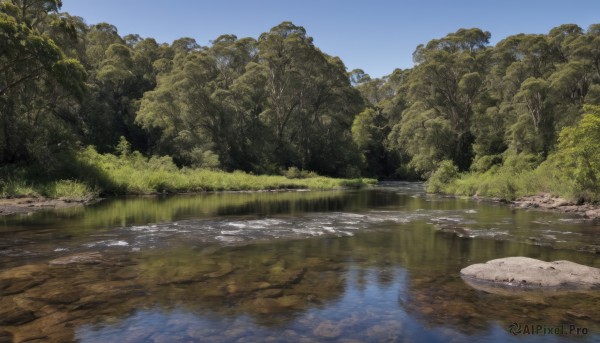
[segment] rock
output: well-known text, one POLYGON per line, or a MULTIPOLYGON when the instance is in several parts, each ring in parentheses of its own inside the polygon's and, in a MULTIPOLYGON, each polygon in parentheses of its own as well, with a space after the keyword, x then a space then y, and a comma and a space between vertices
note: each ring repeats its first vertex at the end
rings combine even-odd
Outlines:
POLYGON ((0 329, 0 343, 12 343, 13 341, 13 334, 10 332, 3 329, 0 329))
POLYGON ((298 338, 301 336, 295 331, 290 329, 286 329, 281 336, 283 338, 287 341, 298 341, 298 338))
POLYGON ((32 293, 28 292, 26 296, 33 300, 42 301, 49 304, 70 304, 79 300, 80 296, 77 292, 70 288, 65 288, 59 289, 34 289, 32 293))
POLYGON ((272 298, 258 298, 248 303, 248 309, 252 312, 262 314, 269 314, 281 312, 284 309, 278 301, 272 298))
POLYGON ((55 266, 75 264, 98 264, 104 261, 103 256, 98 252, 91 252, 87 253, 83 253, 75 254, 59 258, 49 261, 49 265, 55 266))
POLYGON ((0 325, 19 325, 30 322, 36 319, 35 315, 31 311, 18 307, 13 307, 9 308, 4 308, 0 309, 0 325))
POLYGON ((592 319, 587 314, 574 311, 567 311, 566 314, 571 317, 579 319, 592 319))
POLYGON ((375 341, 397 341, 402 331, 403 326, 401 321, 395 320, 390 320, 379 324, 375 325, 371 327, 367 330, 367 336, 375 341))
POLYGON ((287 296, 283 296, 276 299, 277 301, 282 307, 287 308, 302 308, 305 306, 305 302, 300 296, 296 295, 289 295, 287 296))
POLYGON ((270 269, 270 274, 267 280, 274 285, 283 286, 289 286, 297 284, 303 279, 307 269, 306 268, 293 270, 286 270, 275 268, 270 269))
POLYGON ((475 264, 467 267, 461 270, 461 276, 467 280, 490 282, 501 285, 510 286, 573 288, 592 288, 600 286, 600 269, 582 265, 568 261, 545 262, 540 260, 524 257, 511 257, 492 260, 482 264, 475 264))
POLYGON ((446 233, 454 234, 459 237, 470 237, 472 233, 471 230, 465 227, 454 226, 450 225, 442 224, 437 224, 436 223, 435 228, 440 231, 446 233))
POLYGON ((257 291, 256 294, 257 298, 274 298, 282 296, 283 292, 283 289, 278 288, 274 288, 272 289, 268 289, 257 291))
POLYGON ((130 280, 139 277, 139 272, 135 266, 130 266, 122 268, 121 268, 114 273, 113 275, 115 279, 120 280, 130 280))
POLYGON ((339 326, 330 321, 325 321, 320 324, 313 330, 313 334, 316 336, 326 338, 336 338, 341 335, 342 330, 339 326))
POLYGON ((227 263, 221 263, 217 266, 219 266, 219 270, 216 271, 211 273, 208 273, 207 276, 211 278, 219 278, 230 274, 234 271, 234 267, 231 263, 225 262, 227 263))
MULTIPOLYGON (((468 278, 464 278, 465 283, 469 286, 479 291, 490 294, 494 294, 506 297, 513 297, 518 296, 521 300, 531 304, 535 304, 544 305, 547 298, 551 297, 568 295, 575 290, 571 288, 541 287, 534 288, 532 287, 519 287, 517 288, 509 286, 499 286, 499 284, 472 279, 468 278)), ((576 290, 579 292, 586 292, 586 290, 576 290)), ((433 308, 429 314, 434 313, 433 308)), ((589 290, 590 293, 595 291, 589 290)))
POLYGON ((596 209, 587 210, 585 213, 585 217, 588 218, 593 219, 600 218, 600 209, 596 208, 596 209))
POLYGON ((233 339, 245 336, 247 334, 248 330, 247 328, 238 326, 236 327, 232 327, 227 329, 223 332, 223 336, 227 337, 229 339, 233 339))
MULTIPOLYGON (((264 282, 255 282, 249 283, 241 281, 237 282, 235 281, 231 281, 225 286, 225 290, 226 290, 228 294, 234 294, 238 295, 245 294, 252 292, 257 291, 267 290, 271 288, 271 284, 264 282)), ((263 297, 262 295, 257 297, 263 297)))
POLYGON ((575 203, 556 196, 553 196, 547 193, 531 196, 521 198, 512 202, 512 206, 519 208, 537 208, 545 210, 551 210, 560 212, 577 214, 585 218, 592 220, 600 220, 600 207, 596 205, 587 203, 575 203))
POLYGON ((17 294, 39 285, 49 279, 50 277, 47 273, 47 266, 41 265, 25 265, 23 266, 15 267, 0 272, 0 295, 4 296, 8 295, 17 294))
POLYGON ((170 269, 164 270, 161 275, 157 275, 156 280, 158 285, 177 284, 187 284, 201 282, 206 280, 210 277, 204 273, 193 266, 179 266, 170 269))
POLYGON ((0 280, 0 295, 4 296, 16 294, 21 293, 29 289, 39 285, 44 282, 40 280, 0 280))

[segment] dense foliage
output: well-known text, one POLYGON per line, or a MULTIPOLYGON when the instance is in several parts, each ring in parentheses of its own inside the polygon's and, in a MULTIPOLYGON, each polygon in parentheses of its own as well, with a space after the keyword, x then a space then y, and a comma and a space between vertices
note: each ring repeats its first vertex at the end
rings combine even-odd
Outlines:
MULTIPOLYGON (((509 37, 490 47, 490 33, 477 29, 461 29, 415 48, 413 69, 397 70, 382 79, 373 79, 359 68, 348 73, 342 61, 319 50, 303 28, 286 21, 255 38, 239 38, 233 35, 221 35, 204 47, 186 36, 168 44, 131 34, 122 37, 114 26, 107 23, 89 25, 81 18, 60 12, 61 0, 0 0, 0 172, 5 176, 20 170, 27 178, 84 180, 92 188, 92 169, 73 170, 72 163, 92 145, 100 156, 122 156, 125 145, 148 161, 165 156, 174 167, 271 174, 297 174, 308 169, 322 175, 349 177, 366 176, 424 179, 432 177, 431 190, 486 194, 499 186, 498 180, 516 180, 515 175, 544 168, 543 174, 569 178, 569 190, 556 190, 573 195, 584 188, 591 194, 600 190, 595 123, 597 108, 587 107, 587 115, 582 117, 584 104, 600 104, 600 23, 585 30, 572 24, 558 26, 545 35, 521 34, 509 37), (491 187, 483 187, 489 178, 491 187)), ((505 195, 516 196, 523 187, 511 184, 505 195)))
POLYGON ((179 166, 241 170, 262 173, 277 173, 290 167, 336 176, 358 176, 360 172, 360 156, 350 130, 355 115, 365 107, 361 95, 351 86, 343 62, 320 51, 302 28, 285 21, 257 39, 223 35, 212 41, 210 47, 199 46, 192 38, 181 38, 169 45, 135 35, 120 36, 114 26, 104 23, 89 26, 80 18, 59 12, 60 1, 3 0, 1 14, 2 44, 0 57, 1 87, 0 162, 51 164, 59 151, 93 145, 101 152, 114 152, 121 136, 145 155, 170 155, 179 166))
POLYGON ((363 112, 357 118, 353 132, 362 136, 356 140, 360 147, 370 145, 371 159, 367 160, 369 166, 382 165, 382 159, 374 160, 383 151, 387 158, 408 162, 408 166, 424 178, 430 178, 429 191, 502 197, 508 199, 539 192, 550 192, 573 198, 588 200, 598 199, 599 190, 597 157, 600 146, 595 119, 600 99, 600 25, 593 25, 586 31, 575 25, 569 24, 554 28, 546 35, 521 34, 508 37, 493 47, 489 45, 490 33, 476 29, 462 29, 418 47, 414 54, 415 67, 410 70, 397 70, 388 77, 372 80, 360 70, 352 71, 358 88, 373 108, 369 117, 363 112), (385 139, 371 140, 376 133, 389 132, 385 139))

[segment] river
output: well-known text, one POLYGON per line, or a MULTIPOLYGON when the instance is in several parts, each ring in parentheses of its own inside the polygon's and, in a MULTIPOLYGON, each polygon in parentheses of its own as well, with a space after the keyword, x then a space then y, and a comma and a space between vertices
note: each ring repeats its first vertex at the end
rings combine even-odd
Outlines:
POLYGON ((600 291, 572 292, 472 288, 460 278, 459 270, 471 264, 509 256, 525 256, 549 261, 566 260, 600 268, 600 226, 569 215, 531 210, 513 209, 502 203, 426 195, 420 183, 388 182, 370 189, 334 191, 229 193, 109 199, 91 206, 0 218, 0 341, 161 342, 506 342, 600 342, 600 291))

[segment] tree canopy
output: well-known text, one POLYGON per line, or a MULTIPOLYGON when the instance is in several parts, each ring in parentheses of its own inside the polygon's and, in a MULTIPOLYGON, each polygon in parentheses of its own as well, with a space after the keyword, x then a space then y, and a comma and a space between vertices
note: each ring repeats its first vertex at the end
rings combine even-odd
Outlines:
MULTIPOLYGON (((584 129, 566 129, 581 119, 584 106, 600 104, 600 23, 585 30, 574 24, 561 25, 544 34, 519 34, 505 38, 493 47, 489 43, 492 34, 477 28, 462 29, 415 47, 413 69, 395 70, 383 78, 373 78, 361 69, 348 71, 342 61, 319 50, 305 28, 286 21, 254 38, 223 34, 202 47, 194 38, 182 37, 169 44, 135 34, 121 35, 116 27, 108 23, 89 25, 81 18, 61 11, 61 1, 19 0, 0 0, 0 164, 11 165, 38 163, 50 166, 60 164, 60 156, 92 145, 101 152, 116 152, 124 138, 133 149, 147 156, 168 155, 180 166, 277 174, 292 167, 333 176, 368 176, 404 178, 428 178, 442 163, 449 170, 485 172, 515 156, 532 156, 539 164, 559 149, 576 149, 565 143, 577 132, 588 135, 584 129)), ((590 116, 578 125, 589 125, 590 116)))

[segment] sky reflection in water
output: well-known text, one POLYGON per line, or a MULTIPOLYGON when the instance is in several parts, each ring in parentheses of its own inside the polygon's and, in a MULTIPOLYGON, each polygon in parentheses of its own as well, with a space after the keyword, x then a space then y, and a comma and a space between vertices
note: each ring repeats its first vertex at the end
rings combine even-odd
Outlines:
POLYGON ((179 341, 223 342, 356 340, 376 342, 385 341, 555 342, 600 340, 600 293, 537 293, 511 294, 479 291, 465 284, 458 275, 461 268, 473 263, 508 256, 526 256, 548 260, 566 259, 600 268, 600 255, 588 252, 600 243, 598 227, 571 217, 544 212, 515 210, 500 204, 426 196, 419 184, 388 184, 373 190, 338 192, 227 194, 112 200, 86 209, 5 219, 0 229, 0 270, 9 282, 23 265, 44 275, 42 283, 5 297, 2 301, 22 304, 19 299, 37 299, 26 306, 39 306, 40 318, 18 325, 4 327, 18 338, 44 334, 49 338, 75 338, 83 342, 125 341, 140 342, 179 341), (587 336, 511 335, 506 329, 511 323, 557 325, 575 324, 590 330, 587 336), (75 264, 48 266, 47 261, 62 256, 99 252, 104 260, 89 266, 75 264), (56 303, 48 294, 71 299, 56 303), (45 328, 55 320, 54 332, 45 328), (66 284, 73 285, 69 290, 59 287, 66 284))

